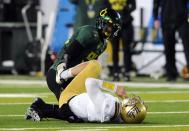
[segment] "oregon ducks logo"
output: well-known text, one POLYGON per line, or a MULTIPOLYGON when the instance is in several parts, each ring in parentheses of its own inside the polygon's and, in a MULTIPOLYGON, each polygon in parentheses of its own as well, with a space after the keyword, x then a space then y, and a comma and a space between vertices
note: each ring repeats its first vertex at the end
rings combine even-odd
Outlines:
POLYGON ((95 52, 91 52, 87 57, 87 60, 92 60, 97 58, 98 56, 95 52))
POLYGON ((103 9, 100 13, 100 16, 105 16, 107 13, 107 8, 103 9))

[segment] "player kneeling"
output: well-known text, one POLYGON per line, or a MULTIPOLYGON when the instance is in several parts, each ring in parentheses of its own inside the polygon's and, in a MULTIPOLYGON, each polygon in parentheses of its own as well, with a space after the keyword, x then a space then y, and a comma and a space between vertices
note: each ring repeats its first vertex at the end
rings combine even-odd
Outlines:
POLYGON ((96 79, 100 73, 100 65, 97 61, 93 60, 83 64, 83 63, 68 70, 76 77, 72 81, 61 94, 59 101, 59 105, 46 104, 41 98, 37 98, 36 100, 28 109, 25 116, 26 119, 30 119, 34 121, 39 121, 45 118, 54 118, 68 121, 69 122, 116 122, 123 123, 121 122, 130 123, 140 123, 145 119, 147 109, 143 101, 141 101, 139 97, 128 98, 124 87, 119 86, 113 83, 107 82, 102 80, 96 79), (103 92, 103 90, 110 92, 110 93, 103 92), (118 97, 116 97, 113 95, 117 95, 118 97), (118 99, 119 97, 123 99, 118 99))

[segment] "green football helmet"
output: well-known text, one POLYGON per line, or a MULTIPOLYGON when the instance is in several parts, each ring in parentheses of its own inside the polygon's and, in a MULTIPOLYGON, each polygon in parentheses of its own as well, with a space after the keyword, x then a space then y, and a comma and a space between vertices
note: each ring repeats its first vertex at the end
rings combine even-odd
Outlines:
POLYGON ((101 10, 96 20, 96 27, 99 31, 100 30, 104 31, 104 34, 106 38, 113 37, 117 36, 119 31, 121 30, 121 18, 119 13, 112 9, 106 8, 102 10, 101 10), (108 27, 111 27, 112 28, 111 31, 108 31, 108 27))
POLYGON ((140 98, 139 96, 134 96, 130 98, 128 98, 123 100, 122 102, 121 117, 124 122, 127 123, 135 124, 140 123, 145 119, 147 112, 147 107, 144 103, 140 98))

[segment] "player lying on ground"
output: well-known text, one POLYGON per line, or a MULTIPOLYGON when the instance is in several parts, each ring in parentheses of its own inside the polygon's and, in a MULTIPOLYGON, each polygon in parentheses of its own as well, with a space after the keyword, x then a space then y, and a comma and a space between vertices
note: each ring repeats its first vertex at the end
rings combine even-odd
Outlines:
POLYGON ((102 80, 96 79, 99 76, 101 68, 99 63, 93 59, 92 61, 86 62, 62 72, 65 73, 64 80, 72 76, 74 78, 72 81, 61 94, 59 101, 59 105, 54 105, 46 104, 42 99, 38 98, 35 102, 31 104, 26 113, 26 119, 30 119, 34 121, 39 121, 45 118, 54 118, 64 120, 71 122, 119 122, 134 123, 138 123, 142 122, 145 117, 146 113, 146 108, 143 102, 138 97, 128 98, 126 93, 125 88, 112 83, 107 82, 102 80), (103 93, 102 90, 108 91, 113 94, 103 93), (117 98, 113 95, 116 95, 124 100, 122 100, 117 98), (71 76, 67 74, 66 71, 70 72, 71 76))

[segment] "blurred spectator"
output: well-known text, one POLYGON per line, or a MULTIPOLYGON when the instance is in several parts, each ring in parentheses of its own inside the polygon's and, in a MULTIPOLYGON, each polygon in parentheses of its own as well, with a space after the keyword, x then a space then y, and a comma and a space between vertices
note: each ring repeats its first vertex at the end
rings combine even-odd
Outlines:
POLYGON ((120 45, 119 42, 120 38, 122 39, 123 43, 124 61, 124 65, 125 71, 123 75, 125 80, 129 81, 130 79, 130 75, 132 60, 131 55, 131 44, 133 41, 134 31, 132 22, 133 20, 133 16, 132 18, 131 14, 136 8, 136 1, 134 0, 109 0, 110 7, 117 11, 121 14, 122 22, 122 29, 117 37, 112 40, 113 54, 113 70, 114 74, 113 79, 117 81, 121 80, 120 79, 119 76, 120 72, 118 64, 119 62, 119 49, 120 45))
POLYGON ((163 32, 164 42, 166 61, 166 70, 167 80, 170 81, 175 81, 178 76, 178 74, 175 62, 176 62, 175 57, 175 45, 176 41, 175 36, 175 32, 178 31, 183 43, 185 56, 186 58, 187 66, 189 69, 189 28, 188 15, 187 2, 189 2, 189 0, 154 0, 154 6, 153 11, 155 22, 154 21, 154 26, 157 30, 159 28, 160 24, 160 23, 158 20, 158 18, 160 10, 161 8, 161 25, 163 32))
POLYGON ((88 25, 95 25, 95 19, 97 15, 100 10, 106 7, 106 1, 104 0, 71 0, 69 1, 77 6, 76 9, 76 19, 74 24, 74 28, 76 29, 81 26, 88 25))

